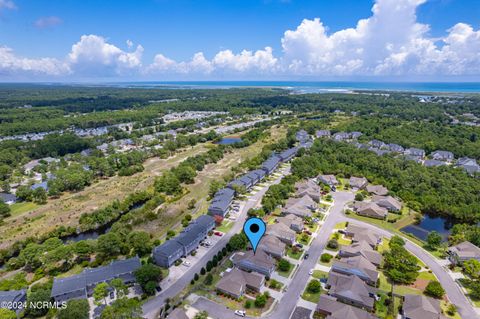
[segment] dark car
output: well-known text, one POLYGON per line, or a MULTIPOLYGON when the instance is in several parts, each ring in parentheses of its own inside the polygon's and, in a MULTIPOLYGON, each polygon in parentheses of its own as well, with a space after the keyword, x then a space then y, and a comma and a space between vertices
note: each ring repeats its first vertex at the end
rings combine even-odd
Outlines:
POLYGON ((309 255, 308 253, 304 255, 304 259, 308 259, 309 255))

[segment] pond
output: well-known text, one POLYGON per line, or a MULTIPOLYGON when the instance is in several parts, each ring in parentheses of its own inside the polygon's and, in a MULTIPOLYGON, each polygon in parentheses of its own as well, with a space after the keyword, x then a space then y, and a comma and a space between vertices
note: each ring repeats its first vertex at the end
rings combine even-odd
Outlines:
POLYGON ((432 216, 425 215, 421 221, 417 224, 412 224, 405 227, 400 230, 406 233, 409 233, 422 240, 426 240, 429 232, 434 231, 438 232, 442 236, 444 241, 446 241, 451 232, 451 229, 454 225, 453 221, 449 219, 444 217, 432 216))
POLYGON ((233 136, 229 136, 231 137, 225 137, 220 140, 217 144, 224 145, 228 145, 236 143, 242 142, 242 139, 239 137, 233 136))

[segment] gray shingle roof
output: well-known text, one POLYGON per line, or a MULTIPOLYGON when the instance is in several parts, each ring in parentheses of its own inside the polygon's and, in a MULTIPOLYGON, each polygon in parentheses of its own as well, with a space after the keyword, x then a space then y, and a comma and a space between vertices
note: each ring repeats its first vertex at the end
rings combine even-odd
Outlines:
POLYGON ((166 257, 171 256, 178 252, 183 250, 183 248, 181 244, 174 240, 167 240, 166 242, 160 245, 155 247, 153 253, 155 255, 168 256, 166 257))

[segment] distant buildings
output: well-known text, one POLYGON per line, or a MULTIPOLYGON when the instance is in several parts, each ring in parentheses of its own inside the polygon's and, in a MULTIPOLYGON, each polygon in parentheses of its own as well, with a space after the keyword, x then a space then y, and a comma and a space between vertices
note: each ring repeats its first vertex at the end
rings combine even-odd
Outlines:
POLYGON ((86 268, 81 274, 63 278, 55 278, 52 286, 51 297, 58 302, 66 301, 72 299, 82 299, 92 295, 94 289, 99 283, 108 282, 116 278, 121 278, 126 285, 135 282, 134 272, 141 267, 141 263, 139 257, 135 257, 130 259, 113 261, 110 265, 96 268, 86 268))
POLYGON ((366 192, 372 193, 376 195, 379 195, 384 196, 388 194, 388 189, 382 185, 367 185, 366 190, 368 191, 366 192))
POLYGON ((17 202, 18 198, 15 195, 7 193, 0 193, 0 201, 3 201, 5 204, 10 205, 11 205, 17 202))
POLYGON ((358 177, 352 176, 349 180, 350 187, 351 187, 358 190, 362 189, 366 187, 368 183, 368 181, 366 178, 362 177, 358 177))

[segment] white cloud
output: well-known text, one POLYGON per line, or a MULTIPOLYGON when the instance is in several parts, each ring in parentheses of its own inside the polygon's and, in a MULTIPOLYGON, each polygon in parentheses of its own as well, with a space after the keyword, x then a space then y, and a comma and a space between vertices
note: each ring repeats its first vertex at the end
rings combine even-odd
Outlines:
POLYGON ((124 51, 116 46, 107 42, 103 37, 95 35, 83 35, 79 41, 73 45, 67 59, 73 70, 79 73, 90 75, 120 75, 125 73, 136 72, 142 65, 142 57, 144 49, 140 44, 136 47, 135 51, 129 52, 124 51))
POLYGON ((10 0, 0 0, 0 11, 4 9, 7 9, 12 10, 17 8, 14 2, 10 0))
MULTIPOLYGON (((118 77, 126 75, 138 77, 177 76, 185 77, 194 75, 198 78, 212 78, 225 76, 244 77, 306 76, 319 78, 331 76, 431 76, 480 75, 480 30, 475 30, 468 24, 458 23, 446 31, 444 37, 432 38, 429 34, 429 26, 418 22, 415 10, 427 0, 376 0, 370 17, 359 20, 355 26, 331 33, 319 18, 303 20, 296 29, 285 32, 281 40, 282 51, 274 55, 272 48, 268 46, 257 51, 247 50, 236 52, 227 49, 219 51, 208 59, 203 52, 196 52, 191 59, 186 61, 177 61, 160 53, 156 54, 152 62, 142 60, 144 49, 140 44, 135 47, 131 40, 127 40, 125 50, 97 35, 84 35, 72 46, 71 51, 62 61, 55 59, 32 59, 17 57, 7 46, 1 49, 0 71, 4 73, 19 70, 55 75, 118 77)), ((14 6, 13 2, 6 0, 0 0, 0 9, 14 6)), ((38 25, 50 25, 46 21, 38 25)))
POLYGON ((49 28, 62 24, 64 22, 58 17, 54 16, 51 16, 47 17, 42 17, 40 18, 34 22, 34 26, 40 29, 44 29, 49 28))
POLYGON ((0 47, 0 75, 4 76, 21 75, 27 74, 56 76, 61 75, 70 74, 70 67, 64 62, 51 58, 47 58, 33 59, 16 56, 12 49, 7 47, 0 47))

